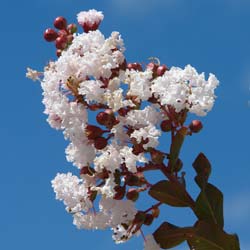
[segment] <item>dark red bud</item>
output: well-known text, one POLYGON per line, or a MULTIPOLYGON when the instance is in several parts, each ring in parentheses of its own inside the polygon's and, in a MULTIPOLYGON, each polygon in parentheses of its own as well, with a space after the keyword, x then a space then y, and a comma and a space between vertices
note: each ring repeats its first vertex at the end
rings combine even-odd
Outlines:
POLYGON ((49 42, 55 41, 58 36, 58 33, 54 30, 50 28, 49 28, 45 30, 44 35, 44 39, 49 42))
POLYGON ((189 126, 189 129, 192 131, 190 132, 197 133, 203 128, 202 122, 198 120, 193 120, 189 126))
POLYGON ((102 137, 99 137, 94 140, 94 145, 96 149, 100 150, 104 149, 107 145, 107 139, 106 139, 102 137))
POLYGON ((61 16, 57 17, 54 21, 54 27, 60 30, 68 28, 67 27, 67 21, 64 17, 61 16))
POLYGON ((140 63, 130 63, 128 64, 127 65, 127 69, 132 70, 142 71, 142 67, 140 63))
POLYGON ((124 117, 125 116, 126 116, 129 111, 128 109, 124 108, 120 108, 118 111, 118 113, 119 115, 124 117))
POLYGON ((63 36, 64 38, 64 36, 67 37, 68 33, 66 30, 59 30, 58 33, 59 36, 63 36))
POLYGON ((151 214, 146 214, 145 220, 144 221, 144 225, 148 225, 147 226, 151 225, 154 219, 154 216, 151 214))
POLYGON ((163 132, 167 132, 171 130, 172 128, 172 122, 169 120, 166 120, 162 121, 160 125, 161 129, 163 132))
POLYGON ((105 126, 110 129, 116 124, 116 119, 114 114, 112 110, 108 109, 103 112, 98 113, 96 117, 96 119, 98 123, 105 126))
POLYGON ((158 67, 156 71, 157 75, 158 76, 162 76, 168 69, 166 65, 162 65, 158 67))
POLYGON ((143 211, 138 211, 136 215, 135 216, 133 223, 137 224, 141 224, 145 221, 146 215, 143 211))
POLYGON ((89 31, 93 31, 97 30, 100 24, 100 22, 91 23, 87 22, 82 25, 82 26, 85 32, 88 33, 89 31))
POLYGON ((65 50, 64 49, 66 48, 67 44, 67 37, 63 36, 59 36, 61 37, 57 37, 55 43, 57 49, 65 50))
POLYGON ((123 198, 125 194, 126 188, 125 187, 117 186, 115 187, 114 188, 114 189, 116 192, 113 198, 117 200, 119 200, 123 199, 123 198))
POLYGON ((101 136, 103 134, 103 130, 99 127, 92 125, 87 125, 85 129, 85 133, 87 137, 89 140, 96 139, 96 138, 101 136))
POLYGON ((133 188, 129 189, 126 195, 126 197, 128 200, 135 201, 139 198, 139 194, 137 190, 133 188))
POLYGON ((86 175, 87 174, 92 176, 95 172, 96 171, 92 168, 88 166, 84 166, 86 167, 82 167, 80 171, 80 175, 86 175))

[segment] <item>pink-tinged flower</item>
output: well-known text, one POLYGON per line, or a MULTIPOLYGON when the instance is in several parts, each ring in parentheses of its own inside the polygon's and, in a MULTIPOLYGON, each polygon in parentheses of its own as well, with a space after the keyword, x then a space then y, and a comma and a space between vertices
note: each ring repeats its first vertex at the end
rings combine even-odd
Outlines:
POLYGON ((104 17, 104 15, 99 11, 95 11, 97 10, 93 9, 88 11, 83 11, 79 13, 78 12, 77 18, 78 22, 83 28, 86 33, 87 33, 90 31, 92 31, 97 30, 100 24, 104 17))

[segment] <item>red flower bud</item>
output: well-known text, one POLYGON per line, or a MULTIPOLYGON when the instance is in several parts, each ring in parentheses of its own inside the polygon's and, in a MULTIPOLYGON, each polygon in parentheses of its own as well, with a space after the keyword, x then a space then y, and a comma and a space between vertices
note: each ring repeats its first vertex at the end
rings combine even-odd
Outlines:
POLYGON ((88 33, 89 31, 93 31, 97 30, 100 24, 100 20, 99 22, 92 23, 88 22, 84 23, 82 26, 85 32, 88 33))
POLYGON ((55 44, 57 49, 59 49, 64 50, 67 46, 67 37, 63 36, 60 36, 56 38, 55 44))
POLYGON ((169 132, 172 128, 172 122, 169 120, 165 120, 163 121, 162 121, 160 126, 162 131, 165 132, 169 132))
POLYGON ((124 185, 124 187, 119 186, 115 186, 114 189, 116 192, 113 198, 116 200, 120 200, 123 199, 123 198, 125 194, 126 189, 124 185))
POLYGON ((158 67, 156 72, 157 74, 157 76, 162 76, 168 69, 166 65, 162 65, 158 67))
POLYGON ((102 137, 97 137, 94 141, 94 145, 96 149, 100 150, 104 149, 107 145, 107 139, 106 139, 102 137))
POLYGON ((151 214, 146 214, 145 220, 144 221, 144 225, 148 225, 147 226, 151 225, 154 219, 154 216, 151 214))
POLYGON ((90 140, 95 139, 99 137, 103 134, 103 130, 99 127, 92 125, 87 125, 85 129, 85 133, 88 139, 90 140))
POLYGON ((189 126, 189 129, 192 131, 190 132, 197 133, 203 128, 202 122, 198 120, 193 120, 189 126))
POLYGON ((67 27, 67 21, 64 17, 61 16, 57 17, 54 21, 54 27, 60 30, 68 28, 67 27))
POLYGON ((95 173, 95 170, 92 168, 88 166, 83 166, 85 167, 82 167, 80 171, 80 175, 86 175, 87 174, 91 176, 95 173))
POLYGON ((129 189, 126 195, 126 197, 128 200, 135 201, 139 198, 139 194, 137 190, 133 188, 129 189))
POLYGON ((63 36, 64 38, 64 36, 67 37, 68 33, 66 30, 59 30, 58 33, 59 36, 63 36))
POLYGON ((116 120, 115 115, 114 115, 112 110, 108 109, 103 112, 98 113, 96 117, 97 122, 100 124, 105 126, 110 129, 116 124, 116 120))
POLYGON ((44 35, 44 39, 49 42, 55 41, 58 36, 58 33, 54 30, 50 28, 49 28, 45 30, 44 35))
POLYGON ((142 71, 142 67, 140 63, 130 63, 128 64, 127 65, 127 69, 131 70, 134 69, 132 70, 142 71))

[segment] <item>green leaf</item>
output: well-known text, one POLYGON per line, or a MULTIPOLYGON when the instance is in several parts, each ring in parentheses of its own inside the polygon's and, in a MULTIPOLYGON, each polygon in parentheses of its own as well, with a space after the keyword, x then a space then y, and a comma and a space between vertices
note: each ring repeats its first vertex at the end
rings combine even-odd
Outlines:
POLYGON ((201 187, 199 188, 204 188, 206 184, 211 173, 211 165, 209 161, 203 153, 200 153, 195 160, 192 165, 196 171, 197 175, 195 178, 196 183, 201 187))
POLYGON ((166 249, 168 249, 176 246, 180 244, 194 234, 194 228, 190 227, 180 228, 173 225, 169 223, 165 222, 161 224, 161 225, 153 234, 155 241, 159 244, 161 248, 166 249))
POLYGON ((193 202, 188 195, 185 189, 182 185, 177 182, 172 182, 165 180, 161 181, 160 181, 151 187, 149 191, 149 195, 159 201, 168 205, 176 207, 191 207, 193 204, 193 202))
POLYGON ((204 220, 210 222, 212 222, 219 225, 219 226, 222 230, 224 225, 223 208, 223 195, 221 191, 217 188, 211 184, 208 183, 204 189, 205 190, 202 190, 197 198, 195 205, 195 212, 197 216, 200 220, 204 220))
POLYGON ((171 168, 173 171, 173 169, 175 165, 177 160, 178 160, 181 147, 184 141, 184 140, 187 130, 184 126, 183 128, 178 131, 177 132, 173 139, 170 149, 170 153, 169 158, 171 168))
POLYGON ((231 235, 226 233, 215 224, 208 223, 204 221, 198 221, 195 226, 195 235, 192 237, 188 239, 189 246, 190 245, 196 250, 240 250, 239 241, 237 235, 231 235))

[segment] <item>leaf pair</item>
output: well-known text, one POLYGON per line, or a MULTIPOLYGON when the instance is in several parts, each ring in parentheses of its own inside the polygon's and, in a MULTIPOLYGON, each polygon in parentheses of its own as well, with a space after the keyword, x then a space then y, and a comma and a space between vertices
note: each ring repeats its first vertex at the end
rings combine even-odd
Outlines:
POLYGON ((238 237, 235 235, 230 235, 226 233, 215 224, 211 224, 204 221, 199 221, 192 227, 186 227, 180 228, 173 225, 169 223, 165 222, 155 231, 153 235, 156 241, 160 246, 161 248, 165 249, 169 249, 176 246, 180 244, 186 240, 191 248, 197 250, 240 250, 239 245, 238 237))

